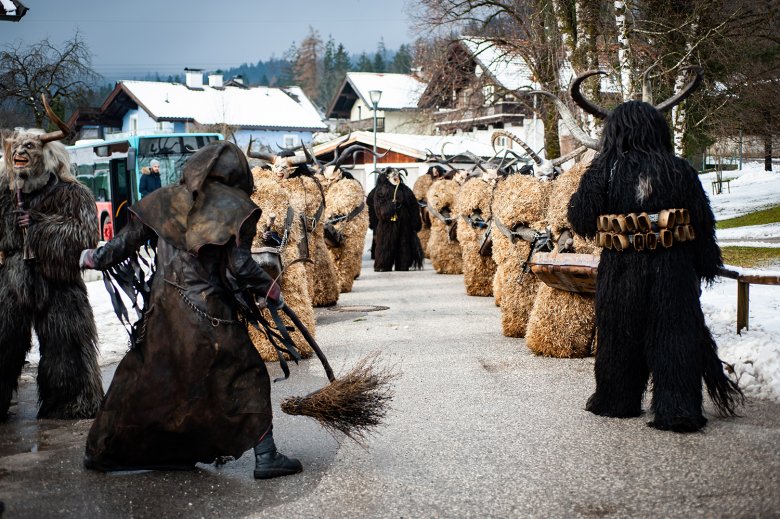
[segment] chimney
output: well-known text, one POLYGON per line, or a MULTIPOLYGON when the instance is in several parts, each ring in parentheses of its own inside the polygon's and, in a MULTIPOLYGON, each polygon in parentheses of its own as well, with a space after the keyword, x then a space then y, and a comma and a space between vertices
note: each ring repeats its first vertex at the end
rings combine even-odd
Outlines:
POLYGON ((193 89, 203 89, 203 69, 197 69, 185 68, 185 84, 188 88, 193 89))
POLYGON ((219 70, 215 72, 208 75, 208 86, 213 87, 219 88, 223 87, 223 72, 219 70))

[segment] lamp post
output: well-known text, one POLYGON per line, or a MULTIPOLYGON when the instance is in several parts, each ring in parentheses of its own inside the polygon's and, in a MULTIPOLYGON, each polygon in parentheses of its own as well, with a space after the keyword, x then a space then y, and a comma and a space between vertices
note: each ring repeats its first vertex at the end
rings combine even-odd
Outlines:
POLYGON ((376 171, 377 167, 376 157, 377 149, 377 114, 378 104, 381 98, 382 92, 381 90, 371 90, 369 92, 370 100, 372 104, 373 108, 373 138, 374 136, 373 150, 374 154, 373 159, 373 171, 376 171))

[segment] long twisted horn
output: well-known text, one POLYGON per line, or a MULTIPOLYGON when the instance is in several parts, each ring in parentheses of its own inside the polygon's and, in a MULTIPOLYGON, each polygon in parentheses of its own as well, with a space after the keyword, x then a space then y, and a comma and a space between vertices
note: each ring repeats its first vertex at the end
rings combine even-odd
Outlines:
POLYGON ((248 157, 253 158, 264 160, 273 163, 276 158, 276 154, 261 152, 256 152, 252 151, 252 147, 253 139, 250 134, 250 139, 249 143, 247 147, 246 154, 248 157))
POLYGON ((552 160, 552 164, 556 167, 561 165, 580 154, 587 150, 587 146, 581 146, 570 152, 567 154, 552 160))
POLYGON ((695 77, 681 89, 681 91, 670 98, 655 106, 656 109, 661 112, 666 112, 690 96, 702 83, 704 75, 704 69, 698 66, 688 66, 681 69, 682 70, 690 70, 695 73, 695 77))
POLYGON ((540 156, 536 153, 522 140, 517 136, 512 133, 505 130, 495 130, 491 137, 491 143, 495 151, 495 144, 498 138, 502 136, 506 137, 518 144, 519 144, 534 161, 538 165, 542 165, 542 160, 540 156))
POLYGON ((309 149, 304 143, 303 145, 303 149, 304 153, 307 157, 310 163, 314 163, 317 164, 318 168, 321 169, 323 168, 323 164, 319 161, 315 155, 314 156, 313 150, 309 150, 309 149))
POLYGON ((326 166, 333 166, 337 168, 351 155, 359 151, 368 152, 373 156, 377 158, 382 158, 389 153, 389 149, 383 154, 375 153, 370 149, 364 146, 357 144, 353 144, 355 145, 350 146, 344 150, 339 154, 331 161, 326 164, 326 166))
POLYGON ((532 94, 544 95, 553 101, 564 123, 577 141, 591 149, 598 150, 599 146, 598 140, 587 134, 578 124, 566 104, 553 94, 547 91, 539 90, 529 92, 532 94))
POLYGON ((70 128, 56 115, 49 105, 47 100, 45 94, 41 94, 41 97, 45 111, 50 120, 56 124, 61 129, 58 131, 50 132, 42 134, 38 137, 42 143, 46 143, 63 139, 67 137, 71 132, 70 128))

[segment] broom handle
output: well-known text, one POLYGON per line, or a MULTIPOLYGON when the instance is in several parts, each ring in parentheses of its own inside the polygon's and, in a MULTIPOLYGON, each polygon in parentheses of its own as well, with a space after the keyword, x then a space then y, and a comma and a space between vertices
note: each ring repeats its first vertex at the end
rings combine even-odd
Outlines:
MULTIPOLYGON (((35 259, 33 254, 29 250, 28 246, 28 242, 27 227, 21 229, 23 236, 23 260, 31 260, 35 259)), ((22 196, 22 192, 21 188, 16 188, 16 195, 17 209, 24 211, 24 204, 22 196)))
POLYGON ((308 330, 303 324, 293 310, 285 304, 281 307, 284 312, 303 335, 309 345, 310 345, 321 362, 328 378, 331 383, 336 380, 332 369, 327 359, 315 340, 311 335, 308 330))

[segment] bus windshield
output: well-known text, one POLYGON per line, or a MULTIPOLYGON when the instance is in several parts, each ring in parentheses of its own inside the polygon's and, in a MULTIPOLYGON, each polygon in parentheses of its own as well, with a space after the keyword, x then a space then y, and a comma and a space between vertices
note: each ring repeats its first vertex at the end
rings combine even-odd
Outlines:
POLYGON ((161 184, 164 186, 179 183, 183 166, 193 153, 210 142, 217 140, 216 136, 210 135, 188 136, 169 136, 161 135, 152 137, 143 137, 139 139, 137 154, 138 167, 142 172, 143 168, 148 168, 153 159, 159 161, 160 167, 161 184))

